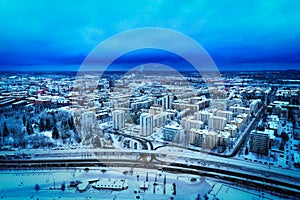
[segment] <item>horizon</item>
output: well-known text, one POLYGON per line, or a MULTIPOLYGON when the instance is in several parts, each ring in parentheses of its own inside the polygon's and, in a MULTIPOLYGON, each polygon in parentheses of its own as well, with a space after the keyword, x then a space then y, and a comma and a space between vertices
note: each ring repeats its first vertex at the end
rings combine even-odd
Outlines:
MULTIPOLYGON (((104 71, 100 70, 87 70, 83 71, 73 70, 51 70, 47 69, 39 70, 20 70, 22 69, 16 70, 12 69, 10 70, 6 69, 4 70, 0 69, 1 72, 4 73, 11 73, 15 72, 18 73, 48 73, 46 72, 52 73, 67 72, 76 73, 87 72, 85 73, 94 72, 102 72, 100 73, 109 72, 128 72, 128 70, 117 69, 113 70, 104 71)), ((229 69, 225 70, 221 70, 219 71, 220 73, 229 72, 265 72, 263 71, 270 72, 276 72, 280 71, 285 72, 293 71, 300 72, 300 69, 294 69, 290 68, 292 69, 262 69, 244 70, 240 70, 236 69, 230 70, 229 69)), ((178 72, 197 72, 197 70, 178 70, 178 72)), ((144 70, 144 72, 152 72, 154 71, 148 70, 144 70)), ((164 70, 163 72, 174 71, 172 70, 164 70)), ((213 72, 215 71, 211 71, 208 70, 204 72, 213 72)), ((139 70, 134 70, 137 71, 139 70)))

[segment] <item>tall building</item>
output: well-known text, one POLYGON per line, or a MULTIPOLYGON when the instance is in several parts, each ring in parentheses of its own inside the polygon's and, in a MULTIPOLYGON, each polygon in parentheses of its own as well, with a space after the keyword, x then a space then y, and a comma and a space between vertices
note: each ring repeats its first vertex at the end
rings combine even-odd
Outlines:
POLYGON ((163 96, 157 99, 156 100, 156 104, 160 105, 164 111, 165 111, 171 108, 171 106, 174 100, 174 96, 173 94, 169 94, 164 96, 163 96))
POLYGON ((164 112, 157 114, 153 115, 153 128, 163 126, 165 123, 168 117, 167 113, 165 112, 164 112))
POLYGON ((227 108, 227 101, 223 99, 222 100, 220 99, 216 100, 212 100, 210 104, 210 108, 212 109, 216 108, 217 110, 221 110, 225 111, 227 108))
POLYGON ((205 137, 202 131, 198 129, 198 130, 194 128, 193 128, 188 132, 189 134, 189 143, 193 145, 201 147, 203 143, 205 138, 203 137, 205 137))
POLYGON ((237 126, 232 124, 226 124, 225 128, 223 129, 227 132, 229 132, 231 137, 235 137, 237 133, 238 129, 237 131, 237 126))
POLYGON ((233 118, 233 112, 229 111, 225 111, 219 110, 216 112, 216 116, 220 117, 224 117, 228 120, 226 121, 231 121, 233 118))
POLYGON ((183 128, 179 125, 167 125, 163 128, 162 133, 163 131, 163 136, 164 140, 169 141, 178 142, 178 143, 182 142, 186 142, 184 140, 184 132, 185 132, 183 128))
POLYGON ((209 149, 214 149, 217 144, 218 140, 218 136, 216 132, 212 131, 205 130, 201 130, 191 129, 189 132, 189 140, 190 144, 201 147, 209 149))
POLYGON ((181 126, 186 130, 189 130, 193 128, 196 129, 200 129, 204 128, 204 123, 202 121, 194 119, 191 115, 190 117, 186 117, 182 118, 181 122, 181 126))
POLYGON ((112 111, 112 118, 113 124, 113 128, 118 130, 124 128, 125 126, 125 111, 121 110, 116 110, 112 111))
POLYGON ((218 136, 218 145, 223 146, 227 146, 229 144, 230 140, 230 135, 231 135, 230 133, 225 131, 221 131, 218 135, 217 138, 218 136))
POLYGON ((218 141, 217 134, 216 132, 206 132, 205 134, 205 138, 202 146, 205 148, 210 149, 214 149, 217 144, 217 139, 218 141))
POLYGON ((209 119, 212 115, 213 114, 207 111, 200 111, 196 113, 195 114, 195 119, 199 120, 205 123, 206 124, 208 124, 208 121, 209 119))
POLYGON ((188 109, 190 114, 193 114, 199 111, 199 107, 198 105, 190 104, 186 103, 182 101, 181 102, 177 101, 176 103, 175 101, 172 105, 173 109, 180 111, 182 111, 186 109, 188 109))
POLYGON ((153 116, 151 114, 147 113, 142 113, 140 117, 140 128, 141 126, 140 132, 141 136, 146 136, 150 135, 153 131, 153 116))
POLYGON ((243 107, 238 105, 233 105, 235 106, 231 106, 230 105, 229 110, 232 111, 234 116, 237 116, 239 114, 244 114, 242 113, 249 114, 250 114, 250 108, 243 107))
POLYGON ((94 134, 93 130, 94 130, 96 122, 95 112, 89 111, 88 112, 84 112, 82 115, 82 119, 81 117, 80 122, 82 126, 81 126, 79 131, 82 135, 84 133, 86 135, 94 134))
POLYGON ((227 119, 224 117, 213 116, 209 118, 208 127, 209 129, 218 130, 224 130, 224 128, 227 122, 227 119))
POLYGON ((268 155, 269 145, 269 135, 267 131, 261 131, 253 130, 250 135, 250 152, 266 155, 268 155))

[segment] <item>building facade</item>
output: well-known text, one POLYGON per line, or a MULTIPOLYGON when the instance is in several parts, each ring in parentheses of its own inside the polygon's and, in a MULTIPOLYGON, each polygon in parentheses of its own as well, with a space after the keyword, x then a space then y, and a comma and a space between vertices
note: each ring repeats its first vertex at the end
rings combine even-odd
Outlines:
POLYGON ((112 118, 113 124, 113 128, 119 130, 119 129, 123 129, 125 126, 125 111, 121 110, 115 110, 113 111, 112 112, 112 118))
POLYGON ((153 130, 153 116, 151 114, 147 113, 142 113, 140 117, 140 129, 141 127, 140 132, 141 136, 147 136, 151 134, 152 134, 153 130))
POLYGON ((251 152, 264 155, 268 155, 269 145, 269 136, 267 132, 263 131, 261 131, 253 130, 250 135, 250 152, 251 152))

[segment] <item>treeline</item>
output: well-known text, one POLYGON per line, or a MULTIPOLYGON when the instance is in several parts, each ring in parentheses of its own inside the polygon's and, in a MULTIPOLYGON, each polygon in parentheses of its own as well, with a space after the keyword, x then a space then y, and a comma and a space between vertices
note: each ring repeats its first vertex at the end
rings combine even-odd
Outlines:
POLYGON ((36 148, 43 147, 51 147, 55 146, 59 143, 68 143, 72 144, 75 143, 79 143, 81 140, 78 135, 74 122, 72 115, 67 111, 63 110, 51 109, 45 109, 42 111, 41 107, 35 108, 31 110, 23 109, 15 110, 11 110, 0 115, 0 142, 1 146, 8 145, 16 148, 17 147, 25 148, 28 147, 36 148), (48 134, 42 134, 46 132, 48 134), (49 137, 49 132, 51 133, 49 137))

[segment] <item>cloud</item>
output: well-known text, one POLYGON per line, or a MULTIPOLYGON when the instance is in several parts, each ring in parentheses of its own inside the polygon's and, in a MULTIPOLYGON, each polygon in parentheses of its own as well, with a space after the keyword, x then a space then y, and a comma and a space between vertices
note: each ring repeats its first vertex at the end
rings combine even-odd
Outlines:
POLYGON ((270 61, 275 62, 299 62, 300 27, 300 13, 298 9, 300 5, 298 1, 257 1, 242 2, 233 0, 216 2, 207 0, 196 1, 168 1, 164 0, 158 1, 99 1, 95 0, 85 1, 56 1, 22 1, 14 0, 8 1, 0 0, 0 65, 4 67, 9 64, 13 65, 22 64, 62 64, 79 62, 98 44, 109 37, 120 32, 136 28, 154 26, 173 29, 188 35, 197 41, 215 58, 217 63, 256 62, 270 61))

